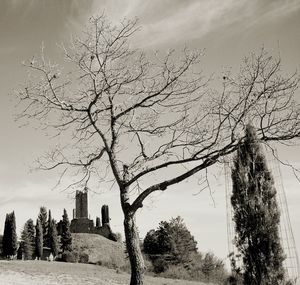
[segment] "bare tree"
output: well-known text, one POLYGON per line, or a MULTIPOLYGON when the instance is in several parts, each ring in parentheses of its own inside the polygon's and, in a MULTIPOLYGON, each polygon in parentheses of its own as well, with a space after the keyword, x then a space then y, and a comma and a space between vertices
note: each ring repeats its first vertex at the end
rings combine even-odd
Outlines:
POLYGON ((78 187, 87 184, 92 175, 97 174, 103 165, 107 165, 118 188, 123 212, 126 243, 132 270, 130 284, 143 284, 144 263, 139 246, 139 238, 135 220, 136 211, 142 207, 145 199, 154 191, 163 191, 218 162, 225 156, 235 151, 244 139, 244 127, 249 121, 255 126, 259 139, 265 142, 273 141, 288 142, 300 136, 299 106, 293 101, 293 96, 298 86, 299 80, 295 74, 286 78, 280 75, 280 60, 269 55, 263 50, 258 56, 252 55, 244 60, 243 66, 236 77, 228 73, 223 78, 221 92, 208 88, 209 79, 205 79, 200 70, 201 53, 184 49, 181 53, 171 50, 163 57, 157 53, 150 55, 131 47, 129 41, 138 29, 136 20, 123 21, 117 26, 110 24, 103 16, 90 19, 90 25, 80 37, 74 39, 70 47, 63 47, 67 63, 64 67, 70 68, 70 72, 62 72, 58 66, 46 61, 43 55, 40 60, 33 60, 26 65, 32 72, 28 84, 18 93, 22 109, 20 119, 36 119, 47 128, 52 128, 57 131, 57 135, 68 138, 68 144, 60 148, 56 148, 44 159, 40 159, 40 168, 49 170, 61 167, 63 177, 72 169, 78 170, 78 181, 70 186, 78 187))

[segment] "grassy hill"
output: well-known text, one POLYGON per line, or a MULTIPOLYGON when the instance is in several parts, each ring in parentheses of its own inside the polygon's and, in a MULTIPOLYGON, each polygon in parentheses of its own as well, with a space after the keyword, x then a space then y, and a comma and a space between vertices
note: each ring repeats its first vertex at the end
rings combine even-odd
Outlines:
POLYGON ((75 233, 77 234, 72 234, 73 240, 73 245, 74 249, 80 253, 85 253, 89 255, 89 262, 92 263, 105 266, 111 268, 117 268, 124 269, 129 268, 129 263, 125 255, 124 251, 125 249, 123 243, 117 242, 112 241, 99 235, 95 234, 75 233))

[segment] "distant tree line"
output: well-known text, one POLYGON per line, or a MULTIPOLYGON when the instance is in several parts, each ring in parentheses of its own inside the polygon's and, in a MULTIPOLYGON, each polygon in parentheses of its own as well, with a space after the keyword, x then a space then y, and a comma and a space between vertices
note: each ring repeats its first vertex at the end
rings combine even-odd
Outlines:
POLYGON ((55 257, 60 253, 58 252, 72 251, 72 238, 70 230, 70 224, 66 210, 64 208, 61 225, 61 232, 59 237, 56 222, 52 217, 51 210, 47 211, 46 207, 41 206, 35 226, 32 219, 27 220, 22 230, 19 243, 18 240, 16 230, 16 221, 14 212, 6 215, 2 244, 2 257, 12 259, 16 257, 20 259, 28 260, 37 259, 42 259, 44 255, 44 250, 46 250, 55 257))

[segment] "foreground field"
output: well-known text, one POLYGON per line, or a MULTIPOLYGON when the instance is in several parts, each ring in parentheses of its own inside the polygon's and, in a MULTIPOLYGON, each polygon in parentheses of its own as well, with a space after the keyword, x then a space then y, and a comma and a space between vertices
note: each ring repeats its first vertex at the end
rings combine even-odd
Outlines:
MULTIPOLYGON (((38 261, 2 261, 0 263, 0 284, 11 285, 57 285, 55 284, 64 285, 122 285, 129 285, 129 275, 125 273, 119 273, 115 270, 95 265, 81 264, 76 264, 56 262, 38 261)), ((184 281, 182 280, 176 280, 161 278, 148 277, 147 275, 145 285, 169 285, 173 284, 180 285, 203 285, 204 283, 184 281)))

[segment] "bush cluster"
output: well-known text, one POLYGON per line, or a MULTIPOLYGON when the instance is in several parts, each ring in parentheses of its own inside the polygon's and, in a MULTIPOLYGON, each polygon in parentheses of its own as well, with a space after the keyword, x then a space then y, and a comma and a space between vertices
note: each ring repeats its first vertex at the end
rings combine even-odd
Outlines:
POLYGON ((59 261, 71 263, 89 263, 89 255, 86 253, 80 253, 77 251, 74 250, 70 251, 64 251, 59 259, 59 261))
POLYGON ((81 263, 88 263, 89 261, 89 255, 86 253, 81 253, 79 256, 78 262, 81 263))
POLYGON ((61 261, 65 262, 74 263, 78 262, 78 257, 79 259, 78 253, 74 251, 70 252, 72 251, 66 251, 62 253, 61 257, 61 261))
POLYGON ((164 277, 179 279, 203 281, 223 284, 227 277, 227 273, 224 267, 223 262, 216 257, 211 252, 204 255, 198 252, 197 243, 186 226, 181 218, 178 217, 169 221, 162 221, 156 230, 150 230, 145 237, 143 245, 143 252, 152 265, 149 270, 164 277))

